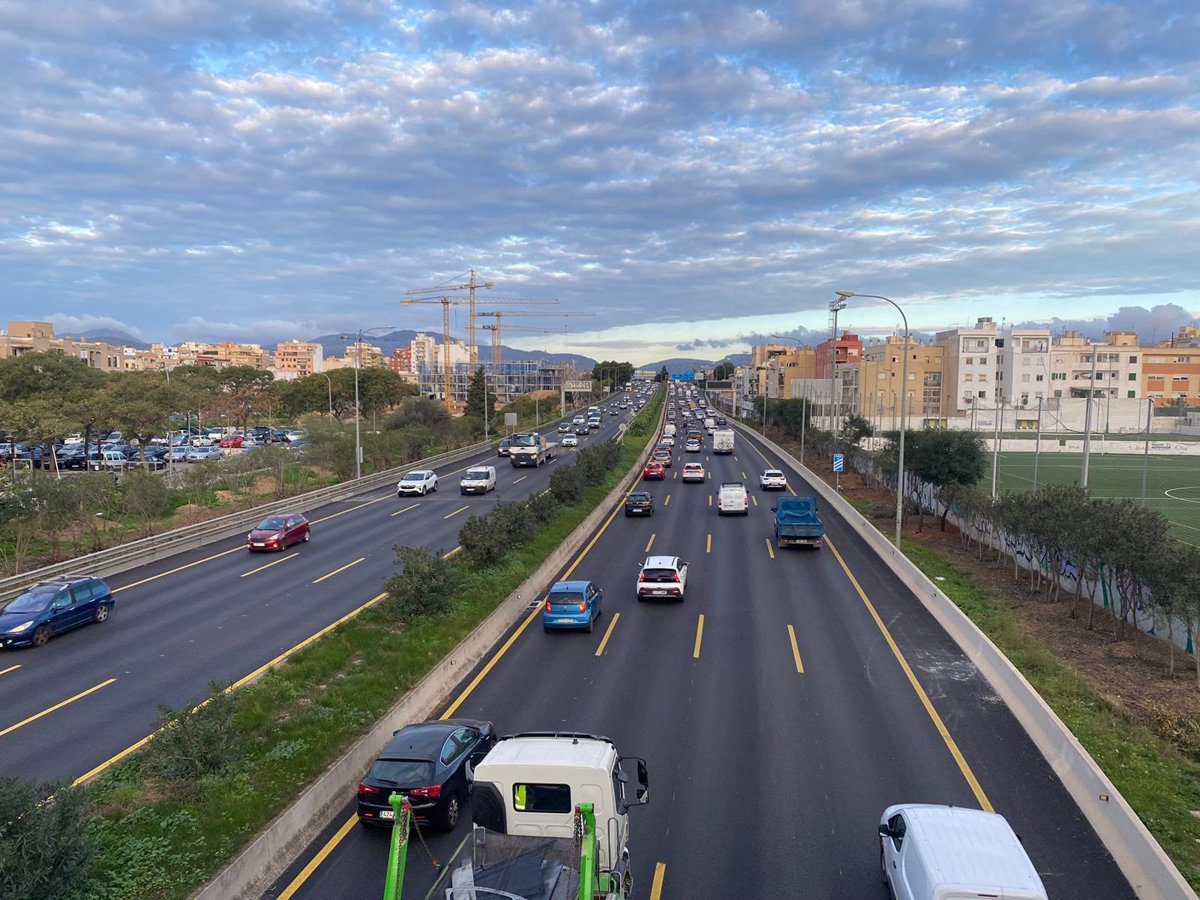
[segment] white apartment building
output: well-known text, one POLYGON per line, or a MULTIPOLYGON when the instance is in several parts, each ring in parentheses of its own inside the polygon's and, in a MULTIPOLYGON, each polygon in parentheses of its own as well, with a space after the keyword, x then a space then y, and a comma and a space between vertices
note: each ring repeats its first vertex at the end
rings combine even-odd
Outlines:
POLYGON ((1142 397, 1142 349, 1138 344, 1138 336, 1132 332, 1105 332, 1103 344, 1090 342, 1076 331, 1068 331, 1054 340, 1051 349, 1050 397, 1063 398, 1086 398, 1091 391, 1096 397, 1133 399, 1142 397), (1093 363, 1095 367, 1095 375, 1093 380, 1093 363))
POLYGON ((999 373, 999 386, 1004 402, 1019 407, 1032 408, 1037 406, 1039 399, 1044 400, 1053 396, 1051 384, 1052 356, 1050 332, 1047 328, 1011 328, 1004 330, 997 347, 997 362, 999 373))
POLYGON ((468 367, 471 361, 469 349, 463 340, 457 340, 447 344, 436 344, 436 362, 439 367, 446 364, 448 356, 449 366, 454 367, 460 365, 468 367))
POLYGON ((435 338, 424 332, 418 332, 410 343, 411 357, 410 363, 412 372, 421 372, 423 367, 431 368, 439 364, 439 345, 435 338))
POLYGON ((973 327, 959 328, 936 333, 934 342, 945 346, 946 373, 943 387, 947 415, 966 415, 976 406, 992 407, 996 402, 998 390, 1002 387, 998 362, 997 341, 999 337, 994 319, 981 316, 973 327))

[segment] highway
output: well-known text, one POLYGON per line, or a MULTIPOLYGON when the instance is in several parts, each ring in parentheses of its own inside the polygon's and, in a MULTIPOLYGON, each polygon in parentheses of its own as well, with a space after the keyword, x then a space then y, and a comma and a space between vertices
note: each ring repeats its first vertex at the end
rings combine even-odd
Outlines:
MULTIPOLYGON (((472 692, 469 674, 448 698, 444 713, 490 719, 500 731, 565 730, 605 733, 623 753, 648 759, 651 803, 629 814, 637 897, 733 898, 740 897, 883 898, 876 827, 883 808, 895 802, 928 802, 992 808, 1009 818, 1055 900, 1134 897, 1132 890, 1047 764, 985 681, 915 599, 832 510, 823 510, 830 541, 818 551, 771 547, 771 496, 757 491, 757 474, 778 462, 739 432, 734 456, 687 455, 677 446, 667 481, 642 483, 657 499, 653 519, 608 518, 595 541, 569 567, 572 577, 595 580, 604 590, 604 614, 594 634, 543 633, 533 616, 514 627, 521 633, 472 692), (636 570, 647 552, 679 555, 691 564, 684 603, 638 603, 633 596, 636 570), (754 498, 748 517, 718 517, 713 496, 720 481, 745 481, 754 498), (677 478, 684 462, 700 459, 712 477, 707 484, 684 484, 677 478)), ((358 900, 382 895, 388 836, 354 825, 352 796, 264 897, 358 900)), ((405 897, 422 898, 435 876, 425 848, 413 841, 405 897)), ((454 835, 425 834, 432 857, 445 861, 468 828, 464 818, 454 835)), ((789 469, 790 488, 813 494, 789 469)))
MULTIPOLYGON (((570 463, 574 450, 560 450, 560 458, 540 467, 515 469, 493 450, 466 461, 438 468, 439 490, 427 496, 397 498, 394 488, 373 490, 353 498, 310 509, 300 497, 294 506, 312 521, 312 540, 273 554, 248 554, 244 537, 230 538, 107 579, 117 595, 114 613, 105 624, 86 626, 53 639, 44 648, 7 651, 0 655, 0 774, 31 780, 74 780, 100 772, 145 739, 153 730, 159 704, 181 707, 206 697, 209 681, 242 682, 332 624, 382 596, 384 581, 396 572, 394 546, 420 545, 452 552, 461 526, 473 512, 545 490, 556 467, 570 463), (483 496, 461 496, 458 475, 472 464, 496 464, 498 490, 483 496)), ((580 447, 612 437, 629 415, 610 416, 606 404, 602 430, 580 438, 580 447)))

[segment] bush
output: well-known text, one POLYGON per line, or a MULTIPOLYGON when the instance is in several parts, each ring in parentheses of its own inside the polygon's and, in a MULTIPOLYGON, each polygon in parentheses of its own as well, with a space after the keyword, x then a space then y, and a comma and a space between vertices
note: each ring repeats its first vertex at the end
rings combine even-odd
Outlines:
POLYGON ((127 473, 122 480, 119 505, 122 512, 142 519, 148 532, 152 531, 153 521, 171 511, 172 507, 170 494, 164 478, 143 470, 136 469, 127 473))
POLYGON ((84 876, 96 851, 87 831, 87 822, 90 812, 89 794, 83 789, 63 784, 37 785, 23 782, 11 777, 0 777, 0 896, 10 900, 54 900, 63 896, 84 876))
POLYGON ((421 547, 398 547, 395 555, 403 571, 388 580, 385 585, 388 597, 383 606, 385 613, 394 618, 405 620, 424 618, 443 611, 447 608, 455 586, 451 563, 444 559, 439 551, 421 547))
POLYGON ((492 519, 492 514, 490 511, 487 515, 470 517, 460 530, 459 541, 467 558, 482 565, 489 565, 500 560, 507 553, 509 546, 492 519))
POLYGON ((147 756, 147 774, 160 780, 168 794, 182 798, 196 797, 201 793, 202 778, 224 771, 238 760, 238 738, 240 734, 236 721, 240 705, 239 695, 227 690, 227 686, 214 681, 209 684, 209 696, 204 704, 195 708, 188 706, 176 708, 160 704, 154 744, 155 752, 147 756))

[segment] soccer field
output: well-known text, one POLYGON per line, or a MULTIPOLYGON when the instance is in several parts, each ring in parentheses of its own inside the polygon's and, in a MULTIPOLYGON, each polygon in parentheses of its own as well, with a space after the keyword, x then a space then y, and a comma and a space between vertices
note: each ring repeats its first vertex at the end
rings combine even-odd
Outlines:
MULTIPOLYGON (((1200 456, 1162 456, 1150 455, 1146 485, 1147 505, 1161 512, 1174 523, 1172 534, 1181 540, 1200 546, 1200 456)), ((1103 454, 1092 452, 1089 463, 1089 491, 1094 498, 1128 498, 1140 501, 1143 460, 1141 456, 1126 454, 1103 454)), ((1013 453, 1001 452, 999 468, 999 488, 1001 492, 1031 490, 1034 485, 1035 456, 1031 453, 1013 453)), ((1037 466, 1037 483, 1079 484, 1081 472, 1082 454, 1042 453, 1037 466)), ((986 491, 991 489, 991 460, 989 454, 987 471, 979 486, 986 491)))

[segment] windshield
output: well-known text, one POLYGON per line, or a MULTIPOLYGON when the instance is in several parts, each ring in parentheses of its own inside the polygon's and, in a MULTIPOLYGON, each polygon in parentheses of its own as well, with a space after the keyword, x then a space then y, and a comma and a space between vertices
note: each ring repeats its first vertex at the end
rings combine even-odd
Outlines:
POLYGON ((562 592, 553 592, 548 595, 549 602, 554 605, 573 604, 578 604, 584 602, 584 598, 583 594, 577 591, 564 591, 562 592))
POLYGON ((474 481, 475 480, 486 480, 489 476, 488 472, 476 471, 469 471, 464 474, 464 480, 474 481))
POLYGON ((57 586, 42 586, 34 588, 12 601, 4 610, 5 612, 18 613, 27 613, 40 612, 58 595, 60 588, 57 586))
POLYGON ((257 530, 268 531, 275 531, 284 528, 285 520, 281 518, 272 517, 265 520, 257 527, 257 530))
POLYGON ((764 473, 765 476, 770 477, 781 477, 783 473, 778 470, 766 470, 764 473))
POLYGON ((512 446, 523 447, 531 447, 535 446, 536 440, 536 435, 515 435, 510 440, 512 446))
POLYGON ((375 762, 369 775, 371 779, 389 783, 401 788, 409 788, 430 786, 434 779, 434 767, 431 762, 420 760, 398 760, 380 759, 375 762))
POLYGON ((415 472, 411 472, 405 475, 402 480, 405 481, 424 481, 427 473, 420 471, 415 472))

